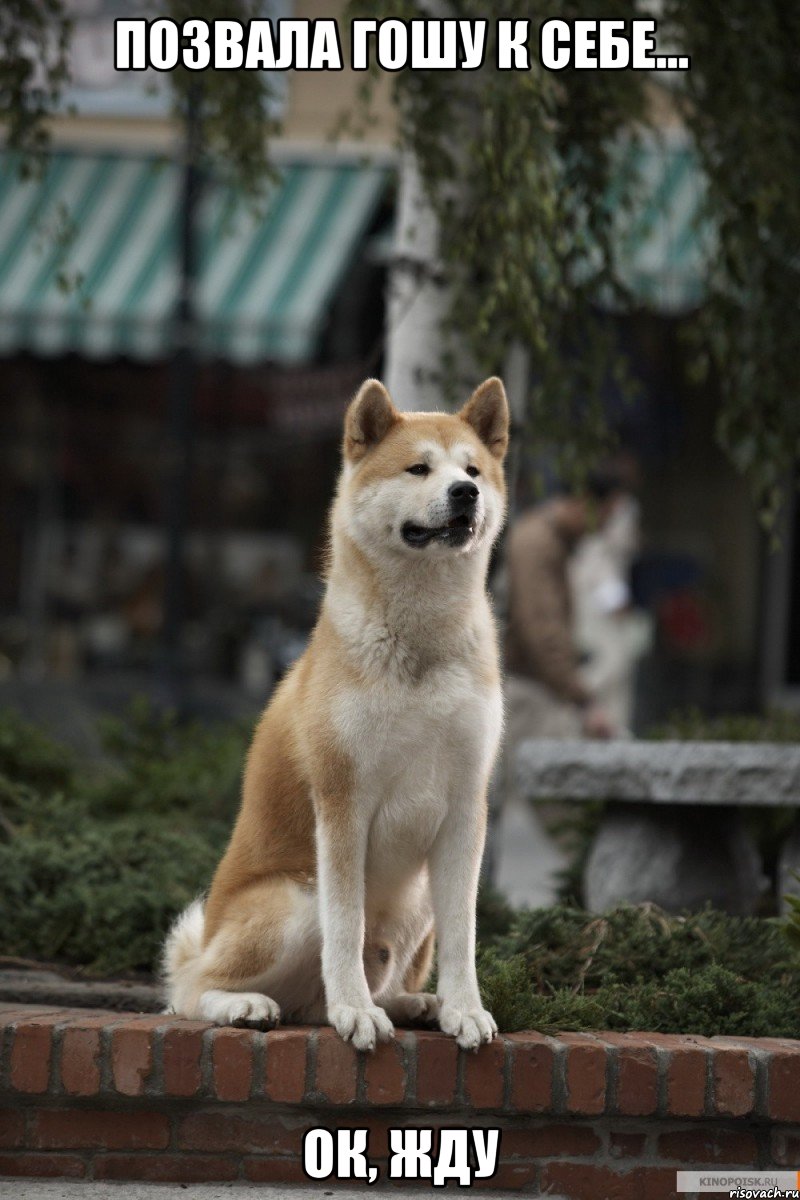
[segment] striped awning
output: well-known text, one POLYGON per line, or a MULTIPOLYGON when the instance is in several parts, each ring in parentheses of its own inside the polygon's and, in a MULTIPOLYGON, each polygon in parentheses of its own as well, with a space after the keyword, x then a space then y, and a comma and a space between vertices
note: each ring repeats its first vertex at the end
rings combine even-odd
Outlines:
MULTIPOLYGON (((120 355, 148 359, 162 356, 170 350, 178 279, 178 215, 181 179, 176 165, 154 159, 58 152, 51 155, 41 176, 23 181, 11 155, 0 158, 0 355, 22 350, 48 355, 75 352, 94 358, 120 355)), ((388 170, 381 166, 298 162, 286 165, 263 202, 251 202, 229 187, 213 181, 205 186, 198 216, 200 254, 197 296, 200 352, 244 363, 266 360, 295 364, 313 357, 335 293, 372 220, 387 185, 388 170)))

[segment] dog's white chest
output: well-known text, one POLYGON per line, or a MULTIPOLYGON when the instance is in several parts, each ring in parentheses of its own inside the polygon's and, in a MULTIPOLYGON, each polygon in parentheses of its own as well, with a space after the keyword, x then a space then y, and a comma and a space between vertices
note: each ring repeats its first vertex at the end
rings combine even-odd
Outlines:
POLYGON ((461 664, 433 670, 418 686, 400 687, 395 683, 343 691, 336 712, 337 731, 355 768, 356 802, 370 822, 368 873, 395 881, 424 862, 450 804, 457 804, 460 796, 480 787, 499 735, 501 703, 498 692, 477 686, 472 672, 461 664))

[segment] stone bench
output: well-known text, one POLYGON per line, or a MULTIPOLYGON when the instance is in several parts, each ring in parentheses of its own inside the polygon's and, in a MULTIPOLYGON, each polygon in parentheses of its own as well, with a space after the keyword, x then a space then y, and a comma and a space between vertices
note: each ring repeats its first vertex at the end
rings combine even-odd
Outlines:
MULTIPOLYGON (((800 746, 760 743, 527 740, 520 745, 516 764, 520 786, 529 798, 541 801, 608 802, 586 863, 583 897, 589 909, 600 912, 620 902, 653 902, 671 912, 697 908, 707 903, 736 914, 752 914, 767 885, 759 853, 742 817, 742 807, 800 806, 800 746)), ((796 824, 783 847, 779 864, 779 893, 800 891, 791 873, 800 867, 800 827, 796 824)))

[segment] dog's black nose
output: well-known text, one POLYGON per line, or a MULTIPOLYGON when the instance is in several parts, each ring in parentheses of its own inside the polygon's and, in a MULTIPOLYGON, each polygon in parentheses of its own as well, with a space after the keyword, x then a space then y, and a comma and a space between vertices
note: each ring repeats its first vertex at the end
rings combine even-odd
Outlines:
POLYGON ((448 494, 452 507, 462 511, 468 510, 475 505, 479 494, 479 488, 472 482, 468 480, 466 481, 461 481, 451 484, 448 490, 448 494))

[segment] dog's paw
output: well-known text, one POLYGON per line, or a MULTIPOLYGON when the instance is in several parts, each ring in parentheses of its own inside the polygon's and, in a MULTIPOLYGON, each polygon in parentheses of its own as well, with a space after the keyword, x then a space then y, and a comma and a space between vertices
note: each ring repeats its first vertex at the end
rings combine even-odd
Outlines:
POLYGON ((356 1049, 363 1051, 374 1050, 377 1041, 387 1041, 395 1035, 392 1023, 385 1011, 381 1007, 373 1006, 356 1007, 344 1004, 335 1004, 328 1007, 328 1018, 330 1023, 345 1041, 350 1041, 356 1049))
POLYGON ((476 1050, 482 1042, 490 1042, 497 1033, 497 1026, 491 1014, 480 1007, 461 1007, 447 1003, 442 1003, 439 1012, 439 1025, 443 1032, 455 1037, 459 1046, 467 1050, 476 1050))
POLYGON ((219 1025, 232 1025, 259 1028, 271 1028, 278 1024, 281 1015, 279 1005, 268 996, 258 993, 240 993, 217 990, 204 992, 200 1000, 201 1015, 205 1019, 219 1025))
POLYGON ((386 1002, 386 1011, 395 1023, 400 1024, 411 1022, 435 1022, 439 1014, 439 1002, 435 994, 429 993, 400 993, 386 1002))

